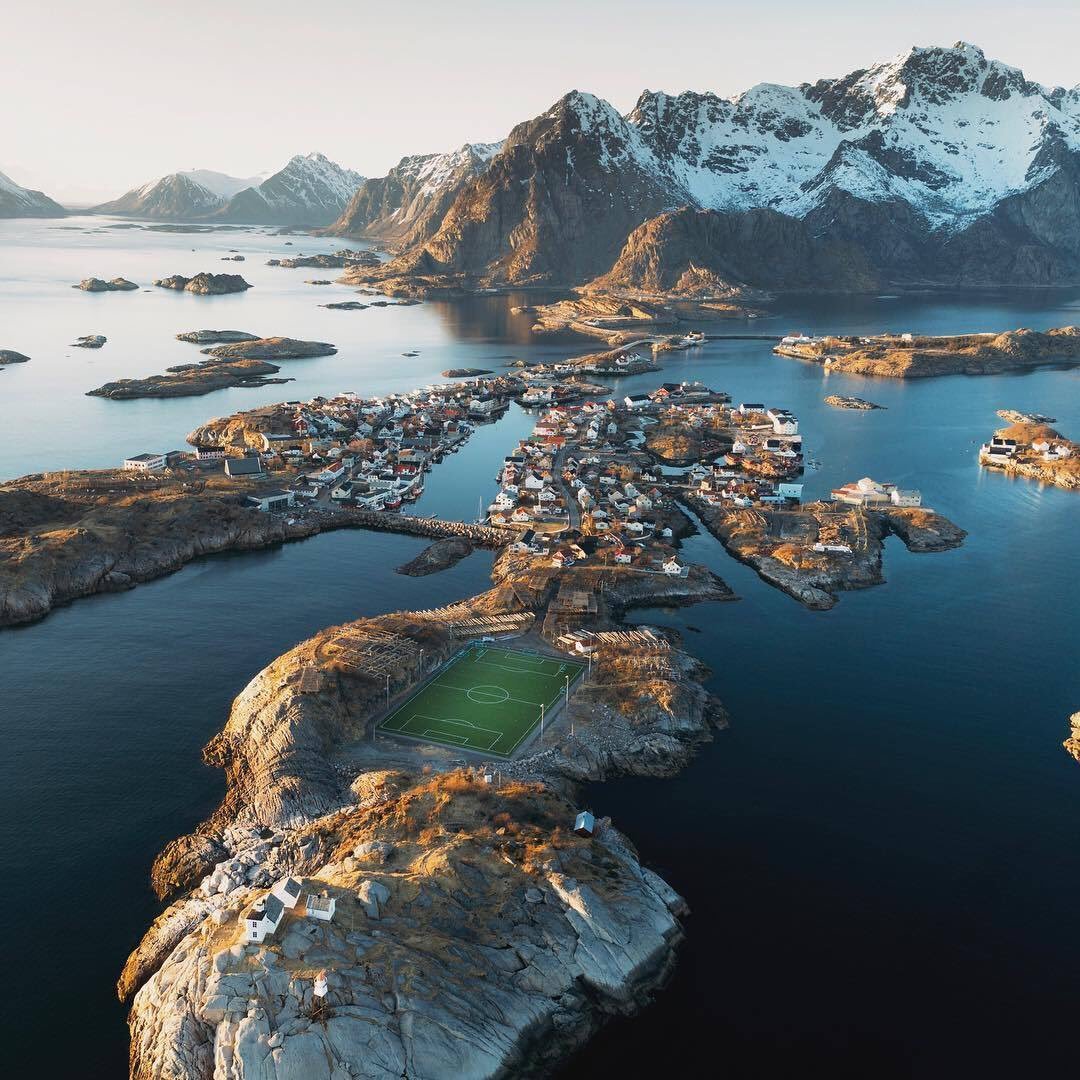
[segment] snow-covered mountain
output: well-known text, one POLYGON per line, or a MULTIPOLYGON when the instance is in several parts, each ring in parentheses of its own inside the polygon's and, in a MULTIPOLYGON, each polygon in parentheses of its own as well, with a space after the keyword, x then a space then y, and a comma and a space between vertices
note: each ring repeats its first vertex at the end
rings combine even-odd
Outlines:
POLYGON ((17 184, 5 174, 0 171, 0 218, 27 217, 51 217, 64 216, 66 212, 63 207, 41 192, 25 188, 17 184))
POLYGON ((174 220, 192 220, 206 216, 224 207, 234 194, 260 181, 258 177, 244 179, 209 170, 192 170, 170 174, 132 189, 119 198, 94 207, 92 212, 174 220))
POLYGON ((131 190, 118 199, 93 207, 94 212, 185 221, 196 221, 211 218, 243 223, 266 224, 326 225, 338 217, 363 179, 359 174, 340 166, 318 153, 294 156, 282 169, 268 177, 237 178, 209 170, 194 170, 171 174, 131 190))
POLYGON ((501 143, 488 144, 467 144, 450 153, 417 155, 403 158, 385 177, 366 179, 352 197, 344 212, 331 228, 333 234, 388 239, 407 244, 425 241, 438 226, 443 215, 462 187, 480 173, 501 147, 501 143))
MULTIPOLYGON (((793 87, 763 84, 729 99, 706 93, 666 94, 647 90, 625 117, 604 100, 574 90, 542 115, 517 127, 485 167, 459 189, 438 223, 399 260, 401 270, 464 272, 489 281, 580 281, 612 269, 632 231, 656 216, 681 207, 727 215, 767 209, 802 222, 808 236, 823 235, 864 255, 881 278, 969 283, 1080 281, 1080 90, 1047 89, 964 42, 949 48, 917 48, 846 76, 793 87)), ((662 245, 677 234, 684 253, 691 233, 698 234, 703 256, 716 238, 741 234, 713 219, 690 217, 648 233, 648 241, 662 245)), ((779 244, 786 229, 768 228, 779 244)), ((640 265, 643 250, 623 265, 640 265)))
POLYGON ((280 171, 256 185, 237 192, 215 216, 229 221, 271 224, 304 225, 328 225, 340 216, 350 199, 364 180, 362 176, 333 162, 320 153, 294 156, 280 171))

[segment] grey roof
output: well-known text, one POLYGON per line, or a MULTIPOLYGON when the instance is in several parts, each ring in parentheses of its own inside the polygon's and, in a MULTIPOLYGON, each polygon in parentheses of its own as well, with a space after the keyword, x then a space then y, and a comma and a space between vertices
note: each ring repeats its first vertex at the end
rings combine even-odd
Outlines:
POLYGON ((314 910, 325 911, 329 911, 333 898, 331 897, 325 897, 309 894, 306 901, 306 907, 308 911, 314 910))
POLYGON ((264 909, 260 912, 253 907, 247 912, 246 919, 256 922, 268 919, 271 923, 277 923, 284 909, 282 901, 272 894, 267 894, 262 903, 264 909))
POLYGON ((227 472, 230 476, 247 475, 256 475, 263 471, 260 459, 256 457, 244 457, 240 458, 227 458, 225 467, 227 472))
POLYGON ((126 458, 125 460, 132 461, 147 461, 154 460, 163 456, 162 454, 148 453, 143 453, 126 458))
POLYGON ((282 888, 290 897, 298 898, 301 891, 301 884, 294 877, 290 877, 282 883, 282 888))

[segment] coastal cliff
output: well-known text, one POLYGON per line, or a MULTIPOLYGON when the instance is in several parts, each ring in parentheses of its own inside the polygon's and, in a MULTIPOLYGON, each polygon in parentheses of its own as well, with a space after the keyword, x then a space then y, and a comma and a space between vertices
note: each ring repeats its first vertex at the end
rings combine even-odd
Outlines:
POLYGON ((158 895, 174 898, 129 958, 116 989, 131 1006, 131 1074, 134 1080, 207 1080, 270 1068, 274 1077, 336 1078, 361 1061, 372 1077, 541 1074, 588 1037, 605 1016, 641 1008, 672 967, 686 905, 668 885, 640 864, 628 841, 606 820, 590 838, 573 835, 572 781, 630 771, 662 776, 677 770, 725 716, 700 685, 705 669, 662 635, 618 629, 629 606, 733 598, 727 586, 700 567, 687 578, 608 572, 604 593, 595 572, 560 571, 507 551, 495 563, 492 590, 437 612, 403 612, 329 628, 270 663, 237 697, 224 730, 206 746, 205 760, 226 769, 227 793, 223 804, 197 832, 167 845, 153 868, 158 895), (378 736, 373 728, 385 705, 385 676, 366 665, 363 643, 390 635, 409 646, 390 670, 390 695, 406 690, 420 677, 417 656, 437 664, 461 646, 449 628, 462 619, 513 614, 536 622, 545 637, 561 632, 559 615, 547 605, 562 585, 598 596, 593 628, 611 628, 594 655, 595 678, 576 693, 566 717, 545 743, 501 764, 494 786, 475 770, 454 769, 455 753, 378 736), (278 934, 259 945, 244 944, 237 916, 279 879, 290 874, 338 903, 332 924, 292 917, 278 934), (322 1004, 312 998, 313 978, 325 969, 329 991, 322 1004))

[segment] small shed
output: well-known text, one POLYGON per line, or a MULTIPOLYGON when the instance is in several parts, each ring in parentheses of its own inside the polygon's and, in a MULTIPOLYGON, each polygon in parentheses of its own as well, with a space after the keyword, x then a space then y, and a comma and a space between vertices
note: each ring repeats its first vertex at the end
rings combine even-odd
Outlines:
POLYGON ((309 894, 306 901, 306 912, 308 917, 328 922, 332 920, 336 907, 336 899, 330 896, 309 894))
POLYGON ((595 833, 595 817, 590 811, 583 811, 578 813, 575 819, 574 827, 573 831, 579 836, 590 837, 595 833))

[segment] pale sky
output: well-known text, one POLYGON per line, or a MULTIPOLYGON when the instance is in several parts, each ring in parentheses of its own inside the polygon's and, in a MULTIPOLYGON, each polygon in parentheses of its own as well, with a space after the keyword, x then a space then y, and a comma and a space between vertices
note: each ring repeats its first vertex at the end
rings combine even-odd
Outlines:
POLYGON ((964 38, 1047 85, 1080 84, 1080 4, 1073 0, 1038 0, 1023 6, 998 0, 911 0, 886 6, 859 0, 718 0, 582 0, 373 3, 368 0, 190 0, 176 5, 118 0, 49 0, 45 3, 12 3, 5 13, 0 85, 0 171, 63 202, 85 202, 114 197, 138 183, 181 169, 210 168, 242 177, 277 169, 293 154, 317 150, 365 175, 380 176, 404 154, 449 150, 469 141, 497 141, 516 123, 540 113, 569 89, 591 90, 626 112, 643 89, 710 90, 727 96, 760 82, 796 83, 844 74, 919 44, 947 45, 964 38))

